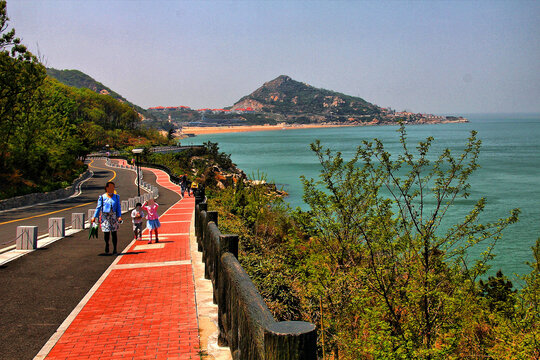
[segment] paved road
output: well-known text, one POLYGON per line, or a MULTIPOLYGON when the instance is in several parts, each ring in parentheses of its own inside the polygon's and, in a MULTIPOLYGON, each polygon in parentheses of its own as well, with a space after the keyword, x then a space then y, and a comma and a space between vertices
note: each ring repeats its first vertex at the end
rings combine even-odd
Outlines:
MULTIPOLYGON (((122 199, 127 199, 137 195, 137 188, 135 184, 136 173, 132 170, 111 168, 106 166, 104 160, 97 159, 89 161, 89 169, 94 172, 94 176, 84 183, 82 187, 82 192, 79 196, 66 199, 58 202, 34 206, 25 209, 8 211, 0 213, 0 249, 15 243, 16 233, 17 226, 29 225, 34 226, 38 226, 38 235, 40 235, 48 233, 48 218, 53 217, 65 217, 66 226, 71 225, 71 213, 80 212, 87 214, 87 209, 95 208, 97 199, 104 191, 103 188, 106 182, 112 179, 116 184, 116 188, 122 199)), ((148 172, 148 176, 153 176, 152 172, 148 172)))
MULTIPOLYGON (((110 265, 116 257, 103 255, 104 245, 101 234, 99 239, 88 240, 87 232, 83 231, 60 240, 0 267, 0 359, 32 359, 39 351, 65 319, 110 265)), ((119 169, 116 180, 119 192, 125 199, 136 194, 136 187, 133 183, 134 172, 119 169)), ((176 193, 158 185, 160 196, 158 200, 160 211, 164 211, 180 199, 176 193)), ((133 237, 130 221, 127 221, 120 227, 118 249, 125 249, 133 237)), ((109 179, 110 170, 103 170, 94 186, 97 195, 101 192, 102 183, 109 179)), ((154 185, 156 178, 150 171, 144 171, 144 180, 154 185)), ((124 253, 119 256, 129 256, 131 253, 124 253)), ((92 200, 92 196, 87 200, 92 200)))

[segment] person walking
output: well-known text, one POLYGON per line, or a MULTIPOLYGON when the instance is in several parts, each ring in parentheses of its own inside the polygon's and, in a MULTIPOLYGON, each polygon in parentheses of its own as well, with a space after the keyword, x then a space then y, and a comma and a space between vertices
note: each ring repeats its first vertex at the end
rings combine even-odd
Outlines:
POLYGON ((145 216, 145 214, 142 210, 141 208, 142 204, 141 203, 137 203, 135 208, 132 212, 131 214, 133 226, 134 236, 134 240, 142 240, 142 230, 143 220, 145 216))
POLYGON ((115 193, 115 182, 110 181, 105 184, 105 193, 98 198, 97 206, 94 215, 91 220, 92 224, 99 218, 101 226, 101 229, 104 234, 105 248, 105 254, 109 254, 109 240, 112 236, 113 254, 117 254, 117 231, 122 220, 121 215, 121 205, 120 196, 115 193))
POLYGON ((187 176, 185 174, 180 177, 180 178, 181 196, 184 197, 184 195, 187 185, 187 176))
POLYGON ((196 203, 200 203, 204 201, 205 195, 205 189, 204 184, 200 183, 193 182, 192 187, 194 198, 195 196, 196 203))
POLYGON ((192 186, 192 182, 188 179, 186 181, 186 186, 189 198, 190 197, 191 197, 192 186))
POLYGON ((140 208, 147 212, 147 227, 149 230, 150 240, 149 238, 148 244, 152 244, 152 231, 155 235, 155 242, 157 243, 159 242, 158 233, 158 229, 161 225, 159 221, 159 216, 157 210, 159 206, 152 197, 149 200, 144 202, 143 206, 140 208))

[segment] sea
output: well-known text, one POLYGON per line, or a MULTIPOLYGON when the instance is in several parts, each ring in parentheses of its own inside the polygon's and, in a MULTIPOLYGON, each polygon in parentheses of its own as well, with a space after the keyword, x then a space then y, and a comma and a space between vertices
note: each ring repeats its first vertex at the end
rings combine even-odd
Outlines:
MULTIPOLYGON (((467 200, 458 200, 446 215, 445 224, 454 224, 462 220, 479 198, 486 197, 487 203, 481 222, 485 223, 509 216, 511 209, 517 208, 521 210, 519 222, 506 228, 501 239, 496 244, 489 274, 493 274, 500 269, 519 287, 520 283, 519 276, 530 272, 530 267, 525 263, 533 260, 531 248, 540 236, 540 114, 460 114, 470 120, 466 123, 413 125, 406 127, 410 148, 430 136, 435 138, 431 149, 432 159, 447 147, 457 154, 464 148, 472 131, 476 130, 482 143, 479 159, 480 168, 470 177, 471 195, 467 200)), ((400 146, 397 126, 364 126, 235 133, 203 135, 183 140, 182 145, 201 144, 208 141, 217 142, 221 151, 230 154, 233 162, 249 176, 256 179, 264 176, 290 194, 285 200, 293 207, 309 208, 302 200, 303 190, 300 176, 317 179, 320 172, 320 165, 309 145, 318 139, 324 147, 341 152, 345 159, 350 159, 363 140, 380 139, 391 154, 399 154, 400 146)), ((486 248, 481 246, 471 250, 471 260, 486 248)))

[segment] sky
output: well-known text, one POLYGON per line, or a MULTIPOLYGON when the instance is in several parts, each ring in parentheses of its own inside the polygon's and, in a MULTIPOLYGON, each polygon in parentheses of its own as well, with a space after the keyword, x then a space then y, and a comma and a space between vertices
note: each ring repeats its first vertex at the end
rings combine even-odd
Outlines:
POLYGON ((7 7, 10 25, 33 53, 39 53, 47 67, 80 70, 142 107, 183 105, 195 108, 221 108, 232 104, 281 74, 317 87, 361 97, 380 106, 401 110, 439 114, 540 112, 540 1, 464 1, 359 1, 266 1, 80 0, 7 0, 7 7))

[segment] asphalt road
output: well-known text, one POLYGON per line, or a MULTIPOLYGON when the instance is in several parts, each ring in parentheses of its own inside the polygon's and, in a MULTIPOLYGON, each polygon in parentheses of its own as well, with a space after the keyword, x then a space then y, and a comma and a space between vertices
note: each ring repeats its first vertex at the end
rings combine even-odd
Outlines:
POLYGON ((106 166, 104 160, 98 159, 89 161, 89 169, 93 171, 94 175, 82 185, 82 192, 79 196, 70 198, 57 202, 29 207, 24 209, 0 212, 0 249, 14 244, 16 237, 16 228, 19 226, 38 226, 38 235, 48 234, 48 219, 51 217, 65 217, 66 226, 71 226, 71 213, 88 213, 88 209, 96 207, 98 197, 104 193, 104 186, 108 180, 115 181, 117 193, 121 196, 121 199, 127 199, 137 195, 137 188, 135 182, 136 174, 133 170, 111 168, 106 166))
MULTIPOLYGON (((88 231, 82 231, 8 263, 0 267, 0 359, 33 359, 65 319, 96 282, 116 257, 103 255, 104 245, 102 232, 99 239, 88 240, 88 231)), ((125 199, 136 195, 136 187, 133 183, 135 172, 118 170, 115 180, 119 194, 125 199)), ((93 183, 87 185, 87 200, 79 199, 81 203, 94 200, 101 193, 103 184, 112 176, 112 172, 99 164, 92 164, 107 169, 98 171, 93 183)), ((179 195, 158 185, 160 196, 157 201, 160 205, 160 214, 180 199, 179 195)), ((133 236, 130 218, 126 216, 125 223, 119 228, 118 245, 119 250, 125 249, 132 240, 133 236)), ((145 181, 155 185, 155 176, 150 172, 144 171, 145 181)), ((137 256, 137 253, 122 253, 117 256, 137 256)), ((74 203, 64 204, 60 206, 69 207, 74 203)), ((74 210, 64 210, 69 213, 74 210)), ((87 209, 89 205, 81 208, 87 209)))

